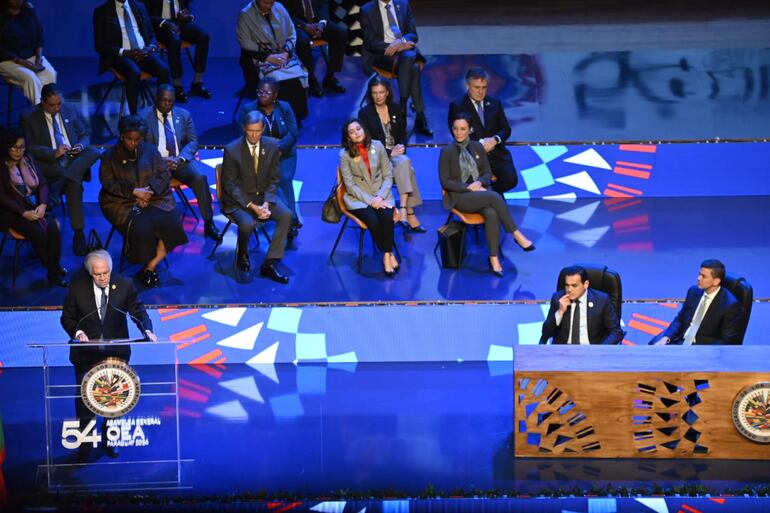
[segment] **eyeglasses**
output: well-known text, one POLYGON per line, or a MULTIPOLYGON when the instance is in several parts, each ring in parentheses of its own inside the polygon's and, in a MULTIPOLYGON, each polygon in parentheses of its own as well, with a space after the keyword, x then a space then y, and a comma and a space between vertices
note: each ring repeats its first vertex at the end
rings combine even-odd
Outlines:
POLYGON ((266 90, 259 89, 261 90, 257 90, 257 95, 260 96, 271 96, 275 94, 276 93, 274 91, 266 90))
POLYGON ((20 151, 25 151, 26 147, 27 146, 19 146, 15 145, 10 148, 11 150, 20 151))

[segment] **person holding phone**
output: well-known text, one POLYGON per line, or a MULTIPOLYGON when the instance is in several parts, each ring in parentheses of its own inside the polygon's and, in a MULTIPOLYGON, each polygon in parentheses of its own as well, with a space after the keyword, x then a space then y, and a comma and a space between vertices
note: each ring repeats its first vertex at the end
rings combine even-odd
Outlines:
POLYGON ((591 289, 586 270, 579 266, 570 266, 565 271, 564 289, 555 292, 551 299, 549 312, 542 328, 541 344, 545 344, 553 337, 553 344, 619 344, 623 337, 618 314, 609 296, 601 291, 591 289))

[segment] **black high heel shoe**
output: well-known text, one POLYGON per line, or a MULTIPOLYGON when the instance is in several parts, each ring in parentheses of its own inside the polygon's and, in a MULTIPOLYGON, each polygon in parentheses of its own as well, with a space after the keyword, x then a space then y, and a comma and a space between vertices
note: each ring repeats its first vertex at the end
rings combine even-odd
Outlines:
POLYGON ((518 242, 519 241, 515 241, 518 246, 525 252, 530 252, 535 250, 536 248, 534 244, 535 243, 531 243, 529 246, 525 247, 521 246, 518 242))
POLYGON ((498 270, 495 270, 493 266, 491 261, 491 257, 489 257, 488 260, 488 264, 491 271, 495 276, 499 277, 503 277, 503 273, 502 269, 498 270))

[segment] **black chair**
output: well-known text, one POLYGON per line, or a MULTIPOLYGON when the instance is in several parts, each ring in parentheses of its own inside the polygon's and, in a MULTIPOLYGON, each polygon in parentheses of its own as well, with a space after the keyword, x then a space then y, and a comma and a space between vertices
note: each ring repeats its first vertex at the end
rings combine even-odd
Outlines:
POLYGON ((722 284, 736 297, 741 304, 741 314, 739 328, 739 343, 742 344, 748 324, 753 303, 753 287, 742 277, 737 277, 727 274, 722 284))
MULTIPOLYGON (((591 288, 601 291, 609 295, 611 300, 615 306, 619 318, 621 317, 622 297, 622 284, 620 275, 616 272, 603 265, 583 263, 574 264, 576 265, 585 268, 591 288)), ((566 267, 560 271, 557 281, 556 290, 564 289, 565 272, 566 267)))
POLYGON ((28 240, 23 235, 12 228, 9 227, 5 233, 0 244, 0 252, 1 254, 9 234, 11 239, 15 241, 15 246, 12 273, 12 288, 15 288, 15 283, 16 283, 20 246, 28 240))

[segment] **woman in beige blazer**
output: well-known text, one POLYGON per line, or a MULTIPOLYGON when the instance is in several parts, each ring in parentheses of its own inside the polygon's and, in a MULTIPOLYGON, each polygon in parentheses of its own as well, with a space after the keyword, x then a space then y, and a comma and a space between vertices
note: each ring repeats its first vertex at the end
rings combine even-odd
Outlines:
POLYGON ((351 119, 342 128, 342 149, 340 153, 340 168, 342 179, 346 189, 343 199, 348 210, 366 224, 376 243, 383 252, 383 268, 386 276, 391 277, 398 269, 399 265, 393 253, 394 211, 394 201, 391 190, 393 183, 392 167, 386 150, 380 141, 372 140, 369 133, 357 119, 351 119))

